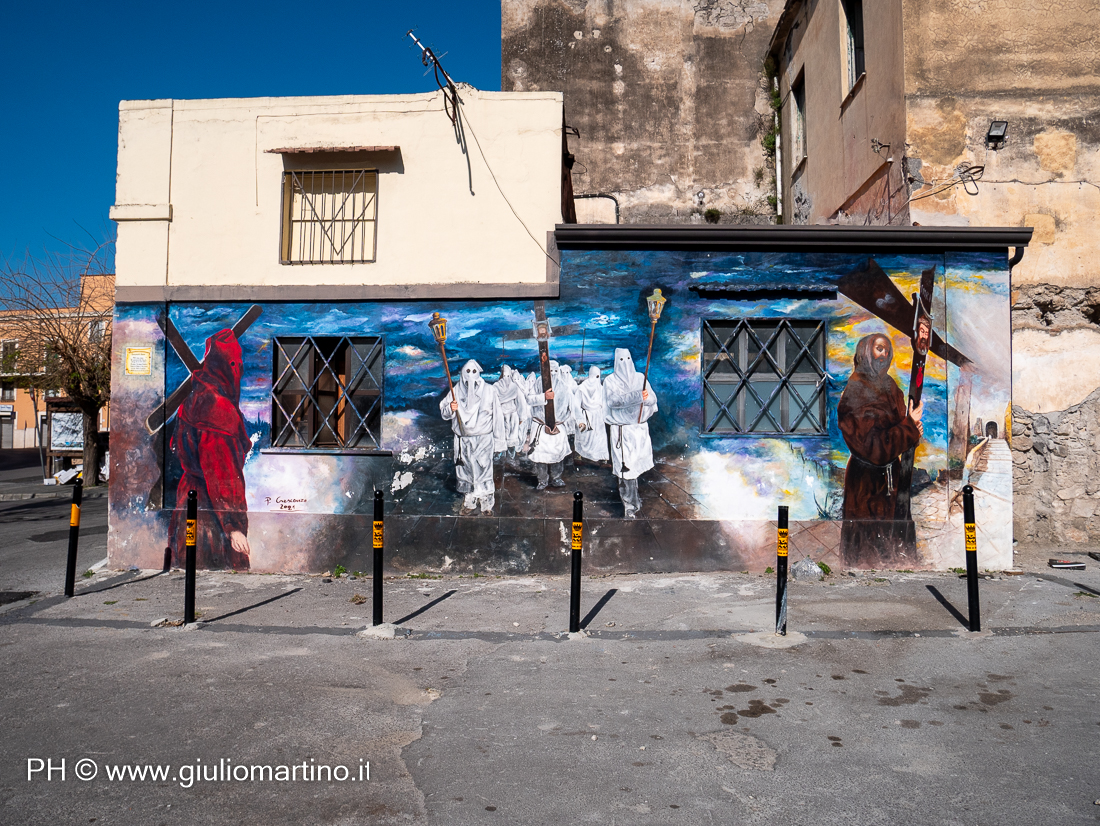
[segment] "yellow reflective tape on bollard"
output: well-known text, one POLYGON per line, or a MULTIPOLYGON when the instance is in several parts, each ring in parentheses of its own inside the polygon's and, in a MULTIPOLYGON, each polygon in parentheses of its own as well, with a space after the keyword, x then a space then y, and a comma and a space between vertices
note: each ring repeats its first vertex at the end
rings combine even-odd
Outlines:
POLYGON ((788 556, 788 529, 783 528, 778 529, 777 556, 782 557, 788 556))
POLYGON ((965 523, 965 547, 967 553, 976 553, 976 532, 974 523, 965 523))
POLYGON ((192 545, 196 544, 197 537, 196 520, 186 520, 186 532, 185 541, 187 545, 192 545))
POLYGON ((582 546, 582 529, 583 523, 579 522, 572 522, 571 541, 571 550, 581 550, 582 546))
POLYGON ((379 549, 383 548, 383 521, 374 521, 373 524, 372 537, 373 543, 372 548, 379 549))
POLYGON ((80 522, 80 506, 75 504, 71 505, 71 510, 70 527, 78 527, 80 522))

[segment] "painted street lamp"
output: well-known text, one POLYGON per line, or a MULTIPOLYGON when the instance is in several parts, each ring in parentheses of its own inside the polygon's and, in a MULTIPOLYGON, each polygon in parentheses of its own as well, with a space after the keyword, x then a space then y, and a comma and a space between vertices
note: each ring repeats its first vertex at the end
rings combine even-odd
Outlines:
POLYGON ((642 389, 643 393, 643 400, 639 408, 638 422, 641 423, 645 403, 644 396, 648 379, 648 372, 650 367, 655 326, 667 301, 659 288, 655 288, 653 294, 646 298, 647 309, 651 324, 651 329, 642 389))

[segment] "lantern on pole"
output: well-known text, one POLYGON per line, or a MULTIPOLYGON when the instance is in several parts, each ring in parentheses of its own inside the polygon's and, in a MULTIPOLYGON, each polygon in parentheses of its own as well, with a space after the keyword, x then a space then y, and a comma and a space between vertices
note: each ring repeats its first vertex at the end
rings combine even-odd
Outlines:
MULTIPOLYGON (((434 312, 428 323, 434 339, 440 348, 444 369, 447 379, 452 401, 457 402, 445 350, 445 343, 447 336, 447 319, 443 317, 438 312, 434 312)), ((457 409, 455 415, 460 427, 464 432, 464 426, 457 409)))
MULTIPOLYGON (((647 309, 651 324, 651 329, 647 353, 646 366, 644 374, 642 391, 644 395, 648 379, 648 372, 650 367, 655 326, 667 301, 659 288, 655 288, 653 294, 646 298, 647 309)), ((638 422, 642 421, 645 401, 644 397, 639 409, 638 422)))

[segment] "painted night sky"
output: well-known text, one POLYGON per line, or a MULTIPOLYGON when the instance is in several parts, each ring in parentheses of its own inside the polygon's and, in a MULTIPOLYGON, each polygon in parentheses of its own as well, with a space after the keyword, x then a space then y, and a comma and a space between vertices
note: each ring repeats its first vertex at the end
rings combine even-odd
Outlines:
MULTIPOLYGON (((684 470, 693 495, 715 521, 772 519, 777 502, 789 504, 795 521, 838 517, 848 454, 836 424, 835 407, 851 371, 856 342, 866 334, 887 332, 894 342, 895 358, 891 372, 903 390, 909 385, 910 341, 840 294, 836 300, 784 298, 746 301, 700 297, 691 286, 777 288, 813 285, 826 288, 867 263, 867 254, 737 254, 658 252, 564 251, 560 300, 546 302, 552 326, 579 324, 583 332, 551 340, 551 358, 572 366, 581 379, 592 364, 609 374, 615 348, 629 348, 639 371, 643 370, 649 329, 644 297, 659 287, 669 301, 657 326, 650 380, 658 396, 659 411, 650 423, 657 462, 684 470), (827 356, 829 429, 827 435, 771 437, 702 435, 701 319, 771 318, 828 320, 827 356)), ((399 498, 409 483, 403 469, 414 457, 451 456, 451 426, 439 418, 438 403, 447 388, 439 353, 426 322, 436 310, 449 320, 447 351, 452 376, 471 358, 482 364, 489 382, 497 380, 503 362, 527 374, 537 367, 537 350, 533 339, 503 340, 504 332, 531 330, 532 301, 443 302, 266 303, 260 316, 241 338, 245 361, 240 404, 255 444, 245 466, 249 510, 268 511, 273 498, 291 496, 306 499, 305 510, 315 513, 364 513, 369 506, 367 460, 360 456, 264 454, 270 443, 273 337, 310 335, 384 336, 386 352, 382 447, 394 453, 389 495, 399 498)), ((1009 399, 1008 276, 1003 253, 874 257, 906 296, 916 291, 921 270, 936 266, 934 309, 936 332, 976 363, 971 417, 1000 420, 1009 399)), ((934 477, 947 466, 949 378, 944 361, 930 354, 925 389, 925 439, 917 452, 917 465, 934 477)), ((171 320, 200 359, 208 336, 233 325, 250 304, 171 304, 171 320)), ((165 345, 154 318, 162 305, 118 305, 116 337, 119 346, 165 345)), ((163 362, 157 359, 152 380, 172 391, 188 374, 181 360, 169 347, 163 362)), ((116 406, 116 429, 139 428, 149 411, 138 407, 116 406)), ((169 462, 165 506, 173 505, 175 479, 169 462)))

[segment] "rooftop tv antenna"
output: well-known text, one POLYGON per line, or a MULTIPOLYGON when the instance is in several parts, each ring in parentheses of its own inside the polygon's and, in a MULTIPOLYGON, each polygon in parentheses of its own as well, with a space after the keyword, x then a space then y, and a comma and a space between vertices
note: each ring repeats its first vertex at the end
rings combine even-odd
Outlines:
POLYGON ((422 52, 422 64, 434 73, 434 78, 440 90, 444 92, 444 102, 446 114, 457 129, 458 107, 459 102, 456 84, 442 66, 439 59, 431 47, 425 45, 414 35, 414 30, 410 29, 406 34, 422 52))

